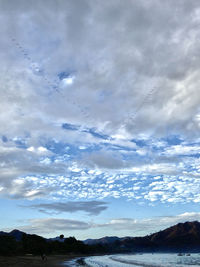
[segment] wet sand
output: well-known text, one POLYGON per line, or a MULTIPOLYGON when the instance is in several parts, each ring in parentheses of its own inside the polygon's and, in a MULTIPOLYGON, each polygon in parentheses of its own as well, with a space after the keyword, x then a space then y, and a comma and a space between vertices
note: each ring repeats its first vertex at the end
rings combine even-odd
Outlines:
POLYGON ((10 257, 6 257, 0 256, 0 266, 3 267, 40 267, 38 266, 50 267, 63 266, 63 264, 64 262, 77 257, 82 256, 80 255, 50 255, 52 256, 47 256, 47 261, 42 261, 41 257, 39 256, 22 256, 10 257))

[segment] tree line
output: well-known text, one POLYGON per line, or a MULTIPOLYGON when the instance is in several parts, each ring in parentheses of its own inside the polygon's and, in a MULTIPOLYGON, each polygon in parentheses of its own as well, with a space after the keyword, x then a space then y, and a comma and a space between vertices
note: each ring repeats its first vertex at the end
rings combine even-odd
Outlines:
POLYGON ((24 233, 20 241, 16 241, 15 237, 8 235, 4 235, 0 236, 0 255, 6 256, 30 254, 35 255, 40 255, 44 254, 48 255, 53 254, 65 254, 69 253, 78 254, 86 254, 105 253, 105 248, 100 245, 87 245, 73 237, 65 238, 65 240, 63 235, 63 242, 56 240, 48 240, 40 236, 36 235, 30 235, 24 233))

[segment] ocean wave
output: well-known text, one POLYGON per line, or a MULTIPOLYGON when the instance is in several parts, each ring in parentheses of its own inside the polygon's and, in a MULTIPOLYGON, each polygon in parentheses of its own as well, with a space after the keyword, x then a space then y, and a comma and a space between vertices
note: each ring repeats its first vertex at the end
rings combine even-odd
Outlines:
POLYGON ((165 267, 164 265, 160 265, 159 263, 159 265, 155 264, 151 265, 153 264, 147 264, 149 263, 139 261, 131 260, 126 259, 112 256, 109 258, 112 259, 114 261, 115 261, 126 264, 130 264, 135 266, 144 267, 165 267))
POLYGON ((200 267, 200 254, 191 254, 190 257, 184 255, 181 257, 174 253, 145 253, 143 254, 121 254, 115 255, 95 256, 87 257, 78 262, 77 263, 77 259, 73 261, 71 265, 66 264, 65 266, 76 267, 84 266, 91 267, 175 267, 179 266, 181 267, 196 266, 200 267))

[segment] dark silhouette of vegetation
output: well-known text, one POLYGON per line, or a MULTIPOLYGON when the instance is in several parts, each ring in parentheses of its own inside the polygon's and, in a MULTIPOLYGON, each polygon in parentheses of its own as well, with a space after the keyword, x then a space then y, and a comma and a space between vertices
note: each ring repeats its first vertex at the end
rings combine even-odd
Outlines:
POLYGON ((5 235, 0 235, 0 255, 8 256, 15 255, 23 255, 27 254, 38 255, 63 254, 83 254, 88 255, 86 254, 104 253, 105 249, 100 245, 86 245, 81 241, 78 240, 74 237, 64 238, 64 234, 59 237, 65 241, 61 242, 57 240, 49 240, 37 235, 31 235, 23 233, 21 240, 16 241, 15 237, 5 233, 5 235))
POLYGON ((65 238, 62 234, 59 238, 51 239, 46 239, 40 236, 27 234, 16 230, 9 233, 0 232, 0 255, 6 255, 4 256, 31 254, 36 255, 63 254, 81 254, 85 255, 111 253, 127 252, 152 251, 177 251, 200 252, 200 222, 188 222, 184 223, 180 223, 164 230, 144 237, 129 237, 123 238, 111 237, 107 237, 99 239, 100 244, 97 239, 95 244, 86 244, 83 242, 78 240, 74 237, 65 238))
POLYGON ((3 255, 8 256, 17 254, 18 250, 18 246, 17 242, 14 237, 10 236, 0 236, 0 255, 3 255))
POLYGON ((60 236, 60 239, 64 239, 64 235, 62 233, 60 236))
POLYGON ((45 238, 35 235, 33 235, 23 234, 21 242, 22 242, 23 251, 25 254, 29 254, 40 255, 48 252, 48 248, 47 243, 45 238))

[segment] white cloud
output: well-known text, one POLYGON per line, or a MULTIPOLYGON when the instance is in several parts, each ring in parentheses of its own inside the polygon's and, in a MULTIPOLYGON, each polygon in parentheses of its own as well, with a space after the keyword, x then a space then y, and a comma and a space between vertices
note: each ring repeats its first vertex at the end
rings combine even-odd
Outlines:
MULTIPOLYGON (((51 235, 62 232, 68 235, 69 231, 74 231, 78 230, 81 231, 85 231, 91 229, 96 229, 95 232, 99 228, 106 228, 112 235, 120 232, 121 234, 124 230, 128 230, 129 236, 143 236, 166 228, 182 222, 200 220, 200 212, 186 212, 181 214, 173 216, 164 216, 148 218, 141 219, 127 218, 119 218, 113 219, 105 223, 93 223, 76 220, 71 219, 55 218, 50 218, 30 219, 27 224, 18 227, 18 229, 24 231, 28 233, 35 233, 43 235, 48 235, 51 231, 51 235)), ((9 228, 4 230, 10 230, 9 228)))
POLYGON ((165 150, 164 154, 169 155, 174 155, 172 156, 181 155, 186 155, 199 154, 200 152, 200 146, 196 145, 186 145, 188 146, 184 145, 175 145, 170 147, 165 150))
POLYGON ((164 216, 148 218, 143 219, 121 218, 117 219, 113 219, 107 223, 98 226, 101 227, 106 227, 111 229, 115 229, 117 231, 128 230, 134 233, 134 236, 138 236, 145 235, 162 230, 163 230, 168 227, 172 226, 178 223, 183 223, 187 221, 191 221, 200 220, 200 213, 198 212, 187 212, 173 216, 164 216))
POLYGON ((40 154, 51 154, 51 152, 49 151, 47 151, 49 150, 44 147, 40 146, 36 148, 32 146, 30 147, 28 147, 27 150, 31 152, 34 152, 40 154))
POLYGON ((0 162, 1 170, 0 179, 1 193, 5 196, 32 198, 37 197, 55 197, 56 193, 67 198, 72 195, 76 198, 89 198, 122 197, 173 202, 198 201, 200 162, 191 157, 178 158, 199 153, 199 146, 196 142, 199 137, 199 107, 200 95, 198 90, 200 83, 199 69, 200 65, 199 40, 200 30, 196 26, 200 6, 198 1, 187 2, 161 1, 128 1, 112 0, 108 1, 88 0, 50 1, 47 5, 41 1, 28 3, 18 0, 14 2, 0 1, 0 23, 6 26, 1 29, 0 54, 0 75, 1 81, 0 104, 0 134, 5 137, 0 146, 0 162), (164 138, 171 135, 178 135, 185 141, 191 139, 191 142, 169 146, 164 138), (64 122, 79 126, 77 130, 68 130, 61 128, 64 122), (147 144, 140 147, 134 139, 142 139, 147 144), (48 146, 53 140, 56 144, 53 153, 48 146), (159 183, 152 185, 152 180, 160 176, 159 183), (67 76, 61 79, 59 74, 67 72, 67 76), (95 129, 96 135, 85 129, 95 129), (142 182, 137 186, 133 178, 142 182), (67 146, 67 152, 62 150, 62 146, 67 146), (36 179, 30 181, 30 175, 36 179))
MULTIPOLYGON (((47 6, 42 3, 31 3, 28 7, 24 1, 13 3, 1 4, 2 15, 1 22, 7 27, 1 30, 2 40, 0 44, 2 48, 6 46, 12 53, 0 54, 2 65, 1 70, 4 87, 1 94, 1 104, 2 112, 7 106, 7 111, 1 118, 2 122, 10 121, 13 125, 12 134, 18 135, 24 131, 31 131, 37 138, 42 134, 50 135, 56 132, 58 137, 63 138, 62 132, 52 126, 57 120, 64 119, 98 127, 105 126, 104 130, 115 136, 119 135, 119 129, 124 129, 123 136, 134 135, 143 132, 147 134, 155 132, 163 133, 166 128, 182 133, 197 132, 199 127, 193 118, 198 115, 199 96, 196 92, 199 85, 198 71, 199 67, 198 39, 199 33, 195 20, 189 20, 188 17, 195 17, 200 4, 195 1, 189 7, 185 0, 181 5, 168 0, 163 6, 159 0, 156 4, 150 1, 148 5, 148 11, 143 1, 123 4, 119 1, 111 1, 99 5, 99 0, 91 1, 82 1, 52 2, 47 6), (69 76, 63 79, 72 87, 70 91, 60 87, 58 74, 63 71, 69 71, 69 76), (147 100, 146 97, 153 87, 158 88, 147 100), (11 11, 15 10, 13 16, 14 24, 9 19, 11 11), (38 72, 31 71, 33 63, 38 72), (76 76, 75 84, 73 74, 75 70, 76 76), (56 14, 57 20, 50 19, 56 14), (24 55, 23 49, 27 51, 28 56, 24 55), (55 83, 58 89, 52 88, 55 83), (38 75, 39 69, 44 71, 38 75), (137 116, 133 115, 138 111, 137 116), (179 20, 176 19, 178 13, 179 20), (180 107, 179 102, 184 108, 180 107)), ((5 123, 1 123, 1 129, 6 133, 11 134, 5 123)))
POLYGON ((65 78, 62 80, 63 85, 66 86, 64 85, 68 86, 73 84, 75 79, 75 77, 74 76, 70 76, 65 78))
POLYGON ((43 235, 49 234, 50 231, 53 234, 58 231, 63 231, 82 230, 86 230, 90 228, 92 224, 81 221, 66 219, 49 218, 45 218, 43 219, 35 219, 29 220, 29 222, 27 225, 21 226, 18 228, 22 231, 24 231, 31 234, 31 233, 38 234, 45 234, 43 235), (47 227, 48 224, 48 229, 47 227))

